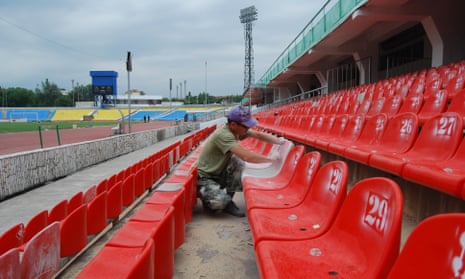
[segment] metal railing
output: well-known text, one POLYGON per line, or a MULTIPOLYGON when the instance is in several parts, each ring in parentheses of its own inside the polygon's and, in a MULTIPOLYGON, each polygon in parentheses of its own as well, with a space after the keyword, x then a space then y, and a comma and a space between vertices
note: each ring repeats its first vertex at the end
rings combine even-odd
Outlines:
POLYGON ((275 77, 314 46, 338 26, 358 8, 368 2, 368 0, 328 0, 323 6, 296 37, 275 60, 258 82, 258 84, 267 84, 275 77))

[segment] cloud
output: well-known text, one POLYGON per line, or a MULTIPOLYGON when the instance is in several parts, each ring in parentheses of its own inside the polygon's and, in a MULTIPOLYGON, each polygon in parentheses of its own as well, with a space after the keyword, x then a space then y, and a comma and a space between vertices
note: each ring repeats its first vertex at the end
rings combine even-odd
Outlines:
POLYGON ((253 38, 255 69, 255 80, 259 79, 278 56, 322 6, 325 0, 254 1, 202 0, 182 1, 178 0, 140 1, 102 0, 97 2, 88 0, 76 1, 67 0, 59 1, 44 0, 38 1, 18 0, 0 4, 0 57, 2 64, 0 71, 0 86, 34 88, 47 78, 62 88, 71 89, 71 80, 87 85, 91 82, 89 70, 114 70, 119 72, 118 85, 120 94, 128 89, 125 67, 126 52, 131 51, 133 55, 134 70, 131 74, 131 87, 156 95, 169 96, 169 78, 176 84, 187 82, 187 89, 195 95, 206 90, 212 95, 241 94, 243 90, 245 48, 243 27, 239 19, 240 9, 253 5, 258 9, 258 18, 253 27, 253 38))

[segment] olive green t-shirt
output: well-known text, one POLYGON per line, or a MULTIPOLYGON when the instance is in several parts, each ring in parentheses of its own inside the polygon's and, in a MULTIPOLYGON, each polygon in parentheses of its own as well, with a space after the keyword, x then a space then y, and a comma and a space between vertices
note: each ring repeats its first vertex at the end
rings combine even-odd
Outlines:
MULTIPOLYGON (((219 179, 222 171, 223 171, 232 155, 230 149, 238 144, 239 139, 235 137, 229 129, 227 124, 223 126, 223 127, 214 132, 209 140, 205 144, 200 154, 197 162, 198 172, 200 176, 215 179, 219 179)), ((246 137, 241 137, 242 140, 246 137)))

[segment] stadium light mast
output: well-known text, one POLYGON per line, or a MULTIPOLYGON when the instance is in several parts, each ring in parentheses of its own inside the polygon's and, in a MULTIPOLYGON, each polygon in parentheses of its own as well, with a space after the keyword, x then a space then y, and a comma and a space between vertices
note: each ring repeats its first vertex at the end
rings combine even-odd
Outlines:
MULTIPOLYGON (((257 10, 255 6, 251 6, 240 10, 240 21, 244 26, 245 50, 244 80, 244 90, 250 90, 251 85, 254 83, 254 59, 253 50, 252 27, 253 21, 257 20, 257 10)), ((249 103, 251 100, 251 94, 250 96, 249 103)))

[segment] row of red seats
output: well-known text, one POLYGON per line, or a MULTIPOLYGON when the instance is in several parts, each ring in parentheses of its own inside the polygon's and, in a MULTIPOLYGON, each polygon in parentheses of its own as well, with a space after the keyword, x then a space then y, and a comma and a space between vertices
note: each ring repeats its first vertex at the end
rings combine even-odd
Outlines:
POLYGON ((399 186, 391 180, 384 178, 372 178, 361 181, 352 188, 347 196, 348 167, 344 161, 332 161, 320 167, 321 161, 321 153, 315 151, 304 154, 304 146, 296 145, 289 153, 285 160, 282 171, 275 176, 267 178, 244 177, 243 180, 248 217, 251 228, 261 278, 298 278, 336 276, 347 278, 382 278, 387 275, 398 254, 400 243, 403 201, 399 186), (282 181, 281 176, 292 174, 288 181, 282 181))
POLYGON ((76 278, 172 278, 174 273, 174 252, 184 243, 185 233, 185 226, 192 218, 192 208, 196 205, 197 191, 196 177, 197 169, 194 165, 198 153, 194 152, 173 168, 170 173, 156 189, 153 193, 119 230, 111 238, 93 259, 83 269, 76 278))
POLYGON ((404 278, 408 277, 435 278, 451 278, 464 274, 463 259, 465 232, 465 214, 443 214, 432 217, 419 224, 409 237, 399 256, 403 199, 398 185, 390 179, 379 177, 368 178, 358 182, 347 192, 348 167, 343 161, 331 161, 320 167, 321 153, 314 151, 304 154, 302 146, 295 146, 286 159, 284 170, 270 178, 244 177, 245 195, 249 221, 253 237, 259 270, 262 278, 324 278, 328 277, 359 278, 404 278), (286 182, 280 178, 291 172, 291 178, 286 182))
POLYGON ((343 157, 396 175, 419 184, 424 185, 460 198, 465 198, 465 141, 463 137, 464 122, 461 116, 453 112, 445 112, 432 117, 422 125, 420 125, 418 115, 411 113, 398 114, 390 120, 385 114, 378 114, 368 118, 361 114, 352 116, 344 115, 322 115, 316 116, 312 129, 302 130, 282 127, 281 134, 288 138, 343 157))
POLYGON ((69 261, 85 249, 89 239, 96 237, 103 233, 126 214, 125 210, 129 210, 134 204, 135 199, 152 190, 152 185, 170 171, 179 159, 183 157, 204 138, 211 132, 213 128, 206 128, 186 138, 182 141, 175 143, 102 181, 97 185, 93 185, 85 192, 78 192, 68 200, 60 201, 48 211, 44 210, 32 217, 26 225, 18 224, 12 227, 0 236, 0 274, 13 274, 11 278, 51 278, 60 269, 60 263, 69 261), (26 260, 28 254, 34 255, 34 260, 26 260), (29 247, 34 247, 33 252, 26 252, 29 247), (41 262, 36 260, 42 258, 41 262))
MULTIPOLYGON (((311 99, 289 104, 260 114, 267 126, 273 125, 277 115, 299 115, 303 116, 317 114, 349 114, 366 113, 370 115, 380 113, 386 113, 390 118, 397 113, 410 112, 418 113, 423 110, 422 114, 431 110, 431 102, 439 102, 432 108, 436 109, 444 108, 444 104, 453 99, 457 95, 463 94, 465 86, 465 61, 453 63, 439 67, 382 80, 374 83, 357 86, 349 89, 333 92, 329 95, 315 97, 311 99)), ((448 111, 456 111, 454 107, 448 111)), ((458 99, 455 104, 461 104, 458 99)))

